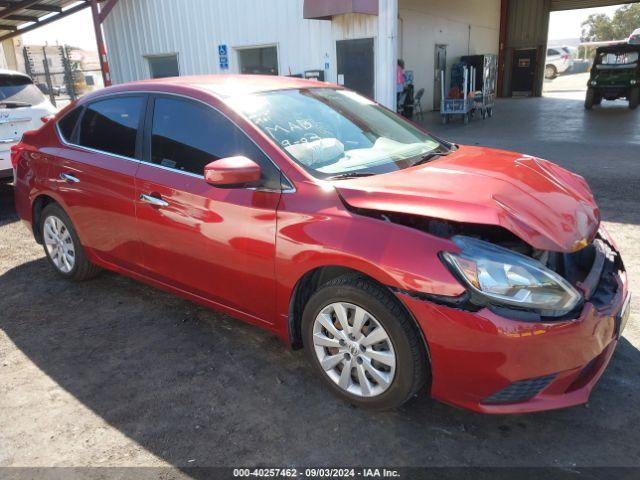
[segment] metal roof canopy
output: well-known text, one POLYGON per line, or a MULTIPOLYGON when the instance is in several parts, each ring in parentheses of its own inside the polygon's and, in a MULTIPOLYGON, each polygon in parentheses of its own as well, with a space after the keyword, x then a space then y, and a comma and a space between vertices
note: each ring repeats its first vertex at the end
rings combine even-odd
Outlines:
POLYGON ((556 11, 580 9, 600 7, 619 5, 623 4, 638 3, 639 0, 551 0, 550 11, 556 11))
POLYGON ((1 0, 0 5, 0 41, 20 35, 70 15, 90 6, 89 2, 85 0, 1 0))
POLYGON ((0 0, 0 42, 25 33, 78 12, 86 8, 91 8, 102 73, 105 86, 111 85, 111 81, 102 32, 101 25, 119 0, 0 0), (102 2, 101 8, 97 5, 102 2))

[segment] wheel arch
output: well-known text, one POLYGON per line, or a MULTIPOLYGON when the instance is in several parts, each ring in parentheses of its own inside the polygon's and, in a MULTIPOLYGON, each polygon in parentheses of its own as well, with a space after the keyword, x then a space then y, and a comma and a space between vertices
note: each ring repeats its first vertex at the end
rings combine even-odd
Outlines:
POLYGON ((33 234, 38 244, 42 244, 43 240, 42 235, 38 227, 40 222, 42 213, 46 206, 53 203, 62 206, 56 199, 48 195, 43 193, 34 198, 31 209, 32 211, 31 221, 33 234))
POLYGON ((407 314, 411 320, 414 328, 419 336, 427 358, 430 364, 431 360, 430 350, 426 336, 410 309, 395 294, 393 287, 385 285, 369 275, 354 268, 338 265, 327 265, 314 268, 306 272, 296 283, 291 296, 289 304, 288 326, 289 342, 293 349, 302 349, 302 316, 305 306, 309 299, 321 286, 338 277, 346 275, 358 276, 378 285, 387 291, 393 299, 407 314))

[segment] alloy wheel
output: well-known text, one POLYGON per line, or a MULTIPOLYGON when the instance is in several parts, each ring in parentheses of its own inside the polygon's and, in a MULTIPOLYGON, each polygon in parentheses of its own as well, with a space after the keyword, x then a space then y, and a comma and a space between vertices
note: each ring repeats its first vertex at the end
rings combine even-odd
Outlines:
POLYGON ((45 220, 43 226, 43 231, 45 246, 48 254, 55 267, 61 272, 67 274, 71 272, 75 266, 76 254, 74 243, 70 231, 62 220, 54 215, 50 215, 45 220))
POLYGON ((326 375, 343 390, 358 397, 375 397, 386 391, 393 382, 396 368, 396 355, 390 338, 387 332, 372 314, 359 306, 344 302, 331 303, 323 308, 314 320, 313 331, 313 341, 316 356, 326 375))

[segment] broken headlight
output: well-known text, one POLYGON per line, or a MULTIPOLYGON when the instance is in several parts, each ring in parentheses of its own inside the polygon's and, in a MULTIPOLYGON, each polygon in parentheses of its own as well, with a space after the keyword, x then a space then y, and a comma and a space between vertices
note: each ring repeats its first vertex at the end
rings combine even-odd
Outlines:
POLYGON ((457 254, 443 251, 442 258, 476 298, 480 298, 484 303, 500 305, 533 311, 545 316, 562 316, 574 309, 581 300, 581 296, 576 289, 563 278, 536 260, 484 241, 464 236, 456 236, 451 239, 462 251, 457 254))

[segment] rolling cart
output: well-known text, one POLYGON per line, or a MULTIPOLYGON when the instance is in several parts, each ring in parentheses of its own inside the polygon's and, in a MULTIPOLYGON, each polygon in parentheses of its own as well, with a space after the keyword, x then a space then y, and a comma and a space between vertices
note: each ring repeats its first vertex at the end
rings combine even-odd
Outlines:
POLYGON ((461 57, 461 62, 471 66, 475 69, 475 85, 474 89, 477 90, 475 96, 475 101, 476 111, 478 111, 483 119, 493 116, 493 110, 495 105, 497 86, 498 57, 494 54, 481 54, 477 55, 470 55, 461 57))
POLYGON ((473 110, 478 111, 483 119, 493 116, 493 109, 495 105, 495 93, 476 92, 476 93, 473 99, 474 106, 473 110))
POLYGON ((441 109, 442 120, 444 124, 448 123, 451 115, 462 115, 464 124, 468 124, 470 120, 476 105, 474 98, 470 98, 469 93, 474 91, 475 77, 475 69, 470 66, 463 66, 462 93, 462 98, 447 98, 445 92, 445 71, 441 72, 441 109))

